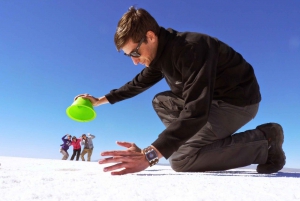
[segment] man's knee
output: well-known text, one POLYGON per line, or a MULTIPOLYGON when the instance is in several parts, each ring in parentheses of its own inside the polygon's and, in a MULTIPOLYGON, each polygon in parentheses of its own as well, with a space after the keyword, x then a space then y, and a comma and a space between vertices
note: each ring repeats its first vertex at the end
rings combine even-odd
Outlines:
POLYGON ((176 95, 170 91, 164 91, 166 92, 162 92, 155 95, 152 101, 152 104, 155 111, 156 109, 156 112, 160 111, 162 109, 167 111, 167 113, 171 113, 176 116, 178 116, 181 111, 184 104, 184 100, 176 95))
POLYGON ((210 161, 208 160, 202 159, 204 158, 199 159, 198 154, 197 152, 191 152, 183 154, 183 153, 176 152, 169 158, 169 162, 172 169, 177 172, 202 172, 209 171, 209 165, 210 161))
POLYGON ((168 91, 164 91, 166 92, 161 92, 155 95, 152 101, 153 108, 154 107, 156 106, 154 105, 159 105, 161 101, 162 102, 166 101, 168 96, 170 96, 170 93, 172 92, 168 91))
POLYGON ((177 172, 187 172, 189 171, 186 165, 188 162, 186 158, 184 159, 179 159, 171 156, 169 159, 169 162, 172 169, 177 172))

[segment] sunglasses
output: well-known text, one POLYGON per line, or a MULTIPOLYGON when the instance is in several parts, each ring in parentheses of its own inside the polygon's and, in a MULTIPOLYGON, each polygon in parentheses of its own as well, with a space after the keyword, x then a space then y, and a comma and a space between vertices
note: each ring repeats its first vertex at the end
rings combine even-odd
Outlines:
POLYGON ((131 57, 135 57, 136 58, 141 56, 138 52, 139 49, 141 45, 145 39, 145 37, 143 37, 140 41, 137 46, 133 51, 128 54, 124 53, 125 56, 131 57))

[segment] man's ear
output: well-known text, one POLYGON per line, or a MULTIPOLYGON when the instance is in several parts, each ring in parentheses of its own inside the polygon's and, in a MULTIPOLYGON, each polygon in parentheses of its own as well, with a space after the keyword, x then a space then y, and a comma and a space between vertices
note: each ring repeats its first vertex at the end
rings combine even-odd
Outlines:
POLYGON ((152 43, 156 41, 157 39, 157 37, 154 32, 150 31, 149 30, 146 34, 147 40, 147 42, 152 42, 152 43))

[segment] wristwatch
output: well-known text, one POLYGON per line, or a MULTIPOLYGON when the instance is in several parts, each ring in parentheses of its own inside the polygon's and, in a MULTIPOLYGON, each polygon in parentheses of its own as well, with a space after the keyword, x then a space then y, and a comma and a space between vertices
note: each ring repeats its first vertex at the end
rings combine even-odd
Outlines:
POLYGON ((143 153, 148 161, 150 165, 150 167, 158 163, 159 159, 157 154, 155 150, 150 146, 148 147, 144 149, 143 148, 143 153))

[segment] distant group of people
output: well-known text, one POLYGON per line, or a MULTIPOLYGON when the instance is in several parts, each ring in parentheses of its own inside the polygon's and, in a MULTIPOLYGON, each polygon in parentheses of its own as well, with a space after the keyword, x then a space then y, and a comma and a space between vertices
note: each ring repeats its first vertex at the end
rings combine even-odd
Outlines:
POLYGON ((73 146, 73 153, 70 159, 70 160, 74 160, 75 156, 77 161, 79 160, 79 156, 81 156, 82 161, 85 161, 85 155, 88 154, 87 159, 87 161, 91 161, 91 157, 93 152, 94 145, 93 147, 93 141, 92 141, 95 137, 95 136, 89 133, 86 135, 87 134, 82 134, 82 136, 78 138, 75 136, 72 137, 71 135, 67 134, 62 137, 63 144, 61 145, 60 152, 63 155, 62 160, 67 160, 69 156, 68 151, 69 147, 72 146, 73 146), (81 148, 82 144, 84 147, 81 153, 81 148))

